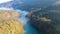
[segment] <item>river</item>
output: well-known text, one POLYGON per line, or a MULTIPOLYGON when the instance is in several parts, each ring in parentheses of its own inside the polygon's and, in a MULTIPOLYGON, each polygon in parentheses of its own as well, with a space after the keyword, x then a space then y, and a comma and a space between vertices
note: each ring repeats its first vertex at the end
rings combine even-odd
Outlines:
POLYGON ((38 34, 38 32, 34 29, 36 28, 34 28, 30 25, 27 23, 29 19, 28 20, 25 16, 29 13, 26 11, 17 10, 19 13, 20 11, 21 16, 20 20, 21 20, 24 26, 25 32, 25 34, 38 34))

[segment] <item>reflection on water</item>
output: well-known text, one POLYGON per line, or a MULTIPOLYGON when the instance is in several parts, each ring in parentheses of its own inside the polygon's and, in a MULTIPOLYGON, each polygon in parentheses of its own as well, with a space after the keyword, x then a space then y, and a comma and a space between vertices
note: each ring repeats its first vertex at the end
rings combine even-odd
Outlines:
POLYGON ((21 21, 23 22, 25 31, 25 34, 38 34, 38 32, 31 26, 27 23, 28 19, 24 16, 26 16, 27 13, 28 15, 28 12, 19 10, 16 10, 21 13, 21 21))

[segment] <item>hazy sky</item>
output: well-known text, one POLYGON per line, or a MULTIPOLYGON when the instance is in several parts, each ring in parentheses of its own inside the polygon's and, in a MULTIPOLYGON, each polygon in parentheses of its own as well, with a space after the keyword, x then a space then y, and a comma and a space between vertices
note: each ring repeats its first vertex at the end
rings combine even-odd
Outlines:
POLYGON ((1 3, 12 1, 13 0, 0 0, 0 4, 1 3))

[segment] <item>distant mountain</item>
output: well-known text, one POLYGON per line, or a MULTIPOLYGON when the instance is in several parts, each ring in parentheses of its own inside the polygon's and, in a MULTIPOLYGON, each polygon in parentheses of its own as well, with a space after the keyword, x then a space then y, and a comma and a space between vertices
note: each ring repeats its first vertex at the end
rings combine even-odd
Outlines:
POLYGON ((11 8, 11 7, 15 9, 18 9, 30 11, 33 7, 34 9, 39 8, 43 8, 48 6, 57 1, 55 0, 15 0, 13 1, 0 4, 0 7, 4 7, 11 8))

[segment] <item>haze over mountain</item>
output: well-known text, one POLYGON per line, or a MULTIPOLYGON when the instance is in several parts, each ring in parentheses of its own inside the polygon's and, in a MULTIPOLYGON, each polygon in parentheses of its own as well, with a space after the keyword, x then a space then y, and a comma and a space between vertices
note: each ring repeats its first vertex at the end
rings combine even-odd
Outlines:
POLYGON ((30 11, 33 7, 33 9, 42 8, 46 8, 46 7, 51 5, 56 2, 60 0, 15 0, 13 1, 8 2, 4 3, 1 3, 0 6, 1 7, 11 8, 24 10, 30 11))

